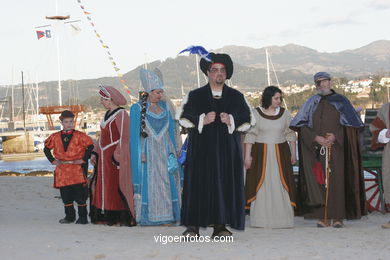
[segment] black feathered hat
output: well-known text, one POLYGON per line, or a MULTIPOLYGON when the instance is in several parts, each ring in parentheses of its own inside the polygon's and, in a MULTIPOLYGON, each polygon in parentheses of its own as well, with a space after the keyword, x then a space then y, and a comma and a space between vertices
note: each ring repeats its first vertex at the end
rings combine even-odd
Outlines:
POLYGON ((215 63, 220 63, 225 65, 227 79, 230 79, 233 73, 233 62, 231 58, 228 54, 224 54, 214 53, 210 52, 211 59, 212 61, 210 62, 203 58, 200 61, 200 67, 203 73, 207 75, 207 72, 212 64, 215 63))

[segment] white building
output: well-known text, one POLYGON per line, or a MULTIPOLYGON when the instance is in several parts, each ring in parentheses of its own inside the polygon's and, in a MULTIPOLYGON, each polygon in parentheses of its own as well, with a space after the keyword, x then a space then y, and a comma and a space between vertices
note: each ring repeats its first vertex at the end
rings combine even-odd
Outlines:
POLYGON ((380 84, 382 86, 384 86, 390 84, 390 78, 386 77, 385 77, 381 78, 379 85, 380 84))

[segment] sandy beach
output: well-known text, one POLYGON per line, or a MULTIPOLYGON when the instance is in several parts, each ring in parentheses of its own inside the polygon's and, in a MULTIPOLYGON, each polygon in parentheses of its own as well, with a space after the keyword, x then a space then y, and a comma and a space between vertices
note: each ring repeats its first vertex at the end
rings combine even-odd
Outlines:
MULTIPOLYGON (((315 222, 295 217, 295 229, 280 229, 268 230, 249 227, 249 219, 245 232, 234 232, 234 241, 230 243, 192 243, 188 242, 176 243, 167 243, 155 242, 155 236, 164 235, 175 236, 183 232, 184 228, 179 226, 167 227, 124 227, 93 225, 59 224, 58 220, 64 216, 62 204, 58 190, 52 188, 52 177, 19 177, 2 176, 0 180, 0 251, 2 260, 15 259, 37 259, 41 260, 66 259, 217 259, 368 259, 390 259, 390 230, 381 229, 380 225, 390 220, 390 214, 373 213, 360 220, 344 222, 347 226, 343 229, 328 228, 320 229, 315 227, 315 222)), ((201 230, 201 235, 211 235, 213 229, 201 230)))

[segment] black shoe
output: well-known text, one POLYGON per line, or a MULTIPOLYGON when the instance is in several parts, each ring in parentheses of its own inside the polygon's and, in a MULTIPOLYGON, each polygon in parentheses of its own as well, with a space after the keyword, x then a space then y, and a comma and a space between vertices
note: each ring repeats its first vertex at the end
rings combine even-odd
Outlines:
POLYGON ((232 236, 232 232, 231 232, 225 227, 226 226, 221 224, 218 224, 214 225, 214 230, 212 235, 212 239, 214 239, 216 237, 227 237, 232 236))
POLYGON ((186 230, 182 233, 183 236, 188 237, 199 237, 199 227, 192 226, 188 226, 186 230))
POLYGON ((75 223, 78 224, 88 224, 89 223, 88 220, 79 218, 75 223))
POLYGON ((69 224, 74 222, 75 220, 74 219, 72 220, 65 217, 65 218, 59 220, 59 223, 62 224, 69 224))
POLYGON ((334 221, 332 226, 335 228, 343 228, 344 226, 343 222, 341 221, 334 221))
POLYGON ((324 228, 329 226, 325 223, 321 221, 320 220, 317 224, 318 229, 319 228, 324 228))
POLYGON ((88 224, 88 221, 87 217, 88 213, 87 210, 86 205, 82 205, 84 206, 78 206, 78 211, 79 217, 77 221, 76 220, 76 224, 88 224))
POLYGON ((66 206, 64 206, 65 214, 65 218, 64 218, 60 220, 59 219, 59 223, 63 224, 67 224, 72 223, 75 221, 75 210, 72 203, 71 205, 70 205, 66 206))

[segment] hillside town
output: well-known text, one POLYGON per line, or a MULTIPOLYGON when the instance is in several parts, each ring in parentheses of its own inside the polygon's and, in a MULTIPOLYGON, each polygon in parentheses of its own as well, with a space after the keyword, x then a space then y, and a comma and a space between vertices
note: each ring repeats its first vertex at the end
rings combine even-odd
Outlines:
MULTIPOLYGON (((390 77, 382 77, 379 82, 374 83, 373 79, 367 78, 368 79, 352 80, 349 81, 345 84, 338 84, 337 79, 334 83, 334 87, 341 90, 346 93, 350 93, 357 94, 355 98, 369 98, 372 90, 378 91, 381 89, 377 86, 385 87, 389 94, 390 82, 390 77)), ((280 87, 284 94, 289 95, 300 93, 307 91, 311 91, 315 90, 315 84, 306 84, 302 85, 294 84, 289 86, 282 86, 280 87)), ((245 92, 245 95, 252 98, 259 98, 262 94, 261 90, 256 92, 245 92)))

